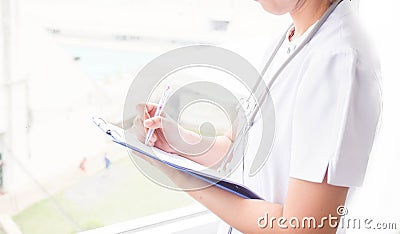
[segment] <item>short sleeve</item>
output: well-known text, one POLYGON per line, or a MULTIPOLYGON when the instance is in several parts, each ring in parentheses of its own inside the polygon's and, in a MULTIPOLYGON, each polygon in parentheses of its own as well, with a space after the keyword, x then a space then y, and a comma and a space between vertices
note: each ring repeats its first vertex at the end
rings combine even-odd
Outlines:
POLYGON ((326 172, 328 184, 350 187, 362 185, 380 117, 381 109, 381 96, 379 66, 364 62, 357 56, 357 51, 350 49, 344 49, 336 52, 320 54, 312 58, 310 64, 303 72, 297 91, 293 115, 291 151, 290 177, 296 178, 313 182, 322 182, 326 172))

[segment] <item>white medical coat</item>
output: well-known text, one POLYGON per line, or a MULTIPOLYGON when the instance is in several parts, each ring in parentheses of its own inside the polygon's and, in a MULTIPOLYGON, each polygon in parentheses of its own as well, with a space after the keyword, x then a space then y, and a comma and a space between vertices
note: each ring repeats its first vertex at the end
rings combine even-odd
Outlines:
MULTIPOLYGON (((318 183, 322 182, 326 173, 328 183, 336 186, 356 187, 362 185, 370 154, 381 115, 381 92, 379 63, 368 42, 368 36, 363 32, 349 1, 345 0, 335 10, 310 42, 299 53, 282 72, 270 90, 275 110, 275 136, 268 160, 261 170, 253 177, 249 177, 249 170, 260 143, 262 128, 262 121, 258 120, 252 127, 249 133, 248 148, 244 158, 244 164, 237 167, 233 177, 256 192, 269 202, 284 204, 288 188, 289 177, 318 183)), ((308 32, 291 43, 287 39, 280 49, 271 67, 264 77, 266 84, 274 72, 305 37, 308 32)), ((263 62, 265 63, 277 43, 275 42, 267 53, 263 62)), ((222 225, 218 233, 227 233, 228 225, 222 225)), ((337 233, 344 233, 342 229, 337 233)))

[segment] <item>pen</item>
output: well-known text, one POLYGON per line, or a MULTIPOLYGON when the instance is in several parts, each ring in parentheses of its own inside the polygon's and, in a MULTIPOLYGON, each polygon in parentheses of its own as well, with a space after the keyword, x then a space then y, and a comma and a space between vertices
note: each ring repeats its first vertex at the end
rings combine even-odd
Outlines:
MULTIPOLYGON (((170 88, 169 84, 164 91, 157 107, 154 117, 160 116, 163 109, 166 103, 170 89, 170 88)), ((154 129, 149 129, 149 130, 146 136, 145 143, 147 146, 154 132, 154 129)))

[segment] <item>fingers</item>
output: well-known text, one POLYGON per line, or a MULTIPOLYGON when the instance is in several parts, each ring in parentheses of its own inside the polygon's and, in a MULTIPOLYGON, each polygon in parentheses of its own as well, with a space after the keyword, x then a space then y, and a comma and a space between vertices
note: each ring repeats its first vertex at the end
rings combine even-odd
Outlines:
MULTIPOLYGON (((163 117, 159 116, 155 116, 157 117, 154 117, 144 120, 143 124, 145 128, 146 134, 146 136, 149 129, 153 129, 155 130, 163 127, 162 126, 163 117)), ((150 139, 149 140, 149 146, 154 146, 158 138, 156 132, 153 132, 153 133, 150 139)))
POLYGON ((136 108, 140 114, 137 117, 134 121, 135 124, 134 124, 136 128, 141 128, 141 131, 136 130, 136 135, 138 139, 142 142, 144 142, 148 134, 149 129, 153 129, 156 130, 152 135, 148 143, 149 146, 155 146, 156 143, 158 139, 160 132, 159 133, 157 129, 161 129, 162 128, 162 124, 166 117, 167 116, 163 113, 162 112, 160 116, 154 116, 155 113, 157 109, 157 104, 150 103, 144 104, 146 103, 141 103, 137 105, 136 104, 136 108), (153 116, 155 117, 150 117, 153 116))
POLYGON ((143 125, 144 123, 144 127, 152 129, 155 129, 162 128, 162 121, 163 117, 159 116, 155 116, 157 117, 154 117, 144 120, 143 125))
POLYGON ((143 113, 144 119, 152 118, 151 117, 151 116, 149 112, 147 107, 145 105, 144 110, 144 115, 143 113))
POLYGON ((157 141, 157 135, 154 133, 153 133, 149 141, 148 145, 153 147, 154 146, 156 141, 157 141))
POLYGON ((139 113, 143 113, 146 108, 149 114, 150 113, 155 112, 158 105, 153 103, 140 103, 136 105, 136 108, 139 113))
MULTIPOLYGON (((149 118, 155 114, 157 110, 158 104, 150 103, 141 103, 136 105, 136 110, 137 108, 138 113, 143 113, 144 119, 145 119, 149 118)), ((160 115, 161 116, 166 117, 166 115, 163 110, 160 115)))

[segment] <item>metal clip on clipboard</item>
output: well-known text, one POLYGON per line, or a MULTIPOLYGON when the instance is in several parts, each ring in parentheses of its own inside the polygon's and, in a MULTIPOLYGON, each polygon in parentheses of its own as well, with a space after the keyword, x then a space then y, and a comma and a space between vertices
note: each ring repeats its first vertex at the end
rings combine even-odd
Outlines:
POLYGON ((124 134, 115 129, 103 119, 101 118, 92 117, 92 121, 106 134, 110 137, 111 137, 114 142, 122 142, 124 138, 123 137, 124 134))

